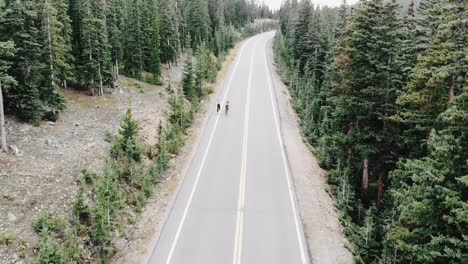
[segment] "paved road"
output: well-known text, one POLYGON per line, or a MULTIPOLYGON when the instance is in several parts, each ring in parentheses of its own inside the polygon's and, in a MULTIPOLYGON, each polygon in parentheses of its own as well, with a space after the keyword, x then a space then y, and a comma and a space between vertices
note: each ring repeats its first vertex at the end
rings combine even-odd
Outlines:
POLYGON ((222 103, 229 99, 231 107, 228 114, 223 113, 217 114, 214 106, 194 156, 154 250, 149 263, 199 264, 221 264, 228 263, 239 264, 289 264, 309 262, 305 247, 304 238, 295 202, 295 198, 280 135, 275 96, 271 80, 266 50, 268 42, 272 40, 274 34, 270 32, 259 35, 244 42, 227 76, 220 96, 222 103))

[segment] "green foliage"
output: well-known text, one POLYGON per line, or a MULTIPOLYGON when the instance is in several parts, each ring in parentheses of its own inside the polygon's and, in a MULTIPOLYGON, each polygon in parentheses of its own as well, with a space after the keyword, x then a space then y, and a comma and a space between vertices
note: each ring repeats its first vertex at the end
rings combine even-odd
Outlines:
POLYGON ((118 137, 117 135, 116 143, 112 146, 111 151, 111 157, 114 159, 125 158, 129 161, 140 161, 142 157, 142 150, 138 143, 137 144, 137 139, 140 128, 137 121, 133 119, 131 107, 129 107, 122 121, 118 137))
POLYGON ((36 256, 35 263, 40 264, 48 264, 52 263, 57 264, 64 263, 64 259, 62 253, 62 252, 57 241, 53 236, 49 234, 45 234, 42 238, 38 245, 36 247, 37 251, 38 251, 36 256))
POLYGON ((450 131, 444 131, 440 133, 433 131, 429 145, 429 155, 421 159, 402 161, 396 170, 392 172, 392 193, 398 213, 395 218, 395 225, 390 231, 386 240, 388 253, 397 252, 396 259, 399 263, 409 262, 418 263, 462 263, 468 259, 467 242, 463 235, 468 225, 466 218, 468 211, 468 204, 462 192, 468 186, 463 181, 463 176, 468 172, 467 155, 467 144, 459 141, 467 138, 456 138, 450 131))
MULTIPOLYGON (((103 95, 106 87, 115 88, 121 69, 126 74, 157 85, 162 85, 162 70, 161 63, 176 64, 180 54, 192 48, 197 49, 202 46, 205 59, 212 54, 218 57, 232 48, 240 32, 251 34, 268 28, 267 23, 252 23, 255 19, 272 18, 273 14, 265 4, 259 5, 252 1, 234 0, 225 3, 217 0, 196 0, 192 1, 178 0, 113 0, 105 1, 83 0, 25 0, 21 1, 5 0, 0 9, 0 42, 2 46, 13 44, 16 47, 9 52, 8 60, 0 50, 0 69, 2 81, 8 90, 5 95, 6 110, 26 121, 38 124, 41 118, 54 121, 66 106, 66 101, 59 91, 60 87, 69 88, 89 89, 91 95, 103 95), (4 61, 11 62, 11 69, 4 68, 4 61), (254 25, 242 30, 248 24, 254 25), (145 76, 148 72, 152 77, 145 76)), ((203 65, 210 70, 200 70, 198 64, 192 71, 210 82, 215 79, 214 63, 204 59, 203 65)), ((196 78, 196 87, 200 88, 201 78, 196 78)))
POLYGON ((338 206, 343 212, 341 219, 346 234, 355 245, 353 252, 357 263, 465 263, 468 259, 466 232, 466 176, 468 173, 466 135, 468 131, 468 109, 466 56, 467 52, 466 7, 461 1, 422 1, 419 9, 411 2, 404 16, 397 16, 398 7, 391 1, 374 0, 361 2, 349 16, 346 2, 338 9, 313 9, 307 0, 286 1, 279 12, 281 33, 276 36, 274 48, 281 75, 289 87, 304 136, 313 146, 322 166, 329 169, 328 176, 338 206))
POLYGON ((16 49, 14 43, 15 42, 9 41, 5 42, 0 42, 0 84, 3 91, 6 91, 9 87, 17 84, 16 80, 11 76, 8 73, 12 63, 12 59, 16 53, 16 49))
POLYGON ((14 234, 8 233, 4 233, 0 234, 0 245, 7 245, 7 246, 15 242, 16 238, 17 238, 14 234))
POLYGON ((83 182, 81 181, 79 184, 78 188, 79 188, 77 193, 75 199, 73 206, 73 214, 76 220, 80 223, 86 225, 88 221, 89 223, 90 217, 90 211, 89 207, 86 203, 85 197, 84 195, 85 187, 83 182))
POLYGON ((186 98, 192 101, 196 100, 197 99, 197 95, 195 79, 196 79, 194 66, 193 63, 193 58, 190 56, 187 60, 186 64, 184 68, 184 73, 182 81, 182 89, 186 98))
POLYGON ((53 42, 44 36, 59 28, 64 24, 55 19, 56 8, 52 6, 28 0, 26 1, 6 1, 1 13, 3 18, 0 22, 0 41, 10 41, 14 43, 14 50, 10 49, 10 57, 14 51, 15 59, 8 74, 10 85, 15 80, 15 89, 9 89, 6 95, 6 106, 23 120, 36 122, 48 111, 60 112, 65 108, 65 100, 57 91, 55 75, 55 69, 60 70, 67 66, 62 60, 61 51, 61 37, 56 38, 53 42), (47 26, 40 27, 42 21, 48 17, 48 23, 42 23, 47 26), (53 62, 50 57, 56 58, 53 62))
POLYGON ((33 224, 34 231, 40 234, 57 234, 63 231, 66 227, 66 221, 64 218, 60 218, 54 217, 48 212, 42 212, 33 224))

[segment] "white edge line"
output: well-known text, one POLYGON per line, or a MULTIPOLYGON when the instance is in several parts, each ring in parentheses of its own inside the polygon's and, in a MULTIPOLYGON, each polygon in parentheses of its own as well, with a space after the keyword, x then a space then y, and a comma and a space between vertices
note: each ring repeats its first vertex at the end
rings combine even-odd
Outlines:
MULTIPOLYGON (((191 192, 182 216, 181 221, 179 225, 173 242, 167 259, 166 264, 170 264, 177 243, 189 209, 201 175, 207 155, 209 151, 217 126, 219 119, 221 115, 218 114, 212 131, 204 154, 191 192)), ((224 102, 231 87, 232 81, 234 76, 236 72, 240 61, 245 47, 247 46, 251 39, 249 39, 242 47, 238 57, 234 68, 231 74, 226 91, 223 97, 222 102, 224 102)))
POLYGON ((303 238, 301 230, 299 223, 297 211, 293 193, 292 188, 291 180, 291 176, 287 162, 282 138, 279 126, 278 116, 277 111, 278 109, 276 104, 273 99, 272 82, 270 70, 268 66, 267 55, 267 47, 268 41, 266 41, 265 46, 264 56, 265 60, 265 65, 267 69, 267 73, 268 85, 270 93, 270 97, 274 114, 275 123, 278 139, 280 145, 283 162, 284 167, 286 175, 289 192, 289 196, 294 216, 296 231, 297 236, 299 244, 302 263, 307 264, 307 259, 304 248, 303 242, 303 238))

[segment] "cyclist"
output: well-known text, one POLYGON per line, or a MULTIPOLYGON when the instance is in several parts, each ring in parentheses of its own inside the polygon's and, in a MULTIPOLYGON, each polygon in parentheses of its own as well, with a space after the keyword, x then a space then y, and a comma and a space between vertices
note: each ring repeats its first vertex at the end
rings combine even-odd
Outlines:
POLYGON ((219 114, 219 112, 221 108, 221 105, 218 101, 217 106, 217 111, 219 114))
POLYGON ((225 109, 225 113, 228 114, 229 108, 229 101, 226 101, 225 109))

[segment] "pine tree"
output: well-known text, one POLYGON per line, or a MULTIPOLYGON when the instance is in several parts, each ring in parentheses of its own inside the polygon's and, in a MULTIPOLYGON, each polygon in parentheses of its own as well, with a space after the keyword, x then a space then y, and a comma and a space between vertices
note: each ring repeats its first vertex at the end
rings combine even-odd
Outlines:
POLYGON ((11 89, 6 99, 6 104, 10 106, 17 114, 22 119, 28 121, 36 121, 40 119, 44 110, 44 107, 41 101, 39 87, 43 76, 41 73, 45 66, 42 59, 43 52, 42 47, 39 41, 40 37, 39 20, 37 12, 37 3, 31 0, 17 1, 13 1, 7 0, 5 4, 4 18, 1 24, 2 35, 2 40, 8 36, 15 44, 17 51, 15 60, 11 70, 11 75, 14 76, 18 83, 15 89, 11 89))
POLYGON ((161 57, 161 61, 170 65, 176 62, 179 51, 179 47, 180 45, 175 22, 175 16, 174 5, 172 0, 160 0, 160 27, 161 25, 160 34, 161 57))
POLYGON ((144 71, 144 56, 143 54, 144 42, 143 21, 145 17, 144 17, 143 13, 146 9, 141 0, 132 0, 127 3, 126 9, 125 34, 124 57, 124 61, 125 71, 132 76, 137 77, 141 77, 142 72, 144 71))
POLYGON ((4 114, 3 91, 7 90, 10 86, 16 85, 16 81, 13 77, 8 74, 9 68, 10 70, 11 61, 15 54, 16 50, 13 41, 9 41, 7 42, 0 42, 0 133, 1 139, 0 143, 2 152, 8 152, 8 148, 6 138, 6 131, 4 125, 5 125, 4 118, 4 114))
POLYGON ((423 55, 418 58, 417 64, 411 77, 406 91, 399 96, 398 102, 403 108, 399 113, 399 120, 403 122, 414 126, 419 133, 417 136, 420 140, 425 139, 429 139, 430 132, 433 128, 442 129, 442 124, 438 122, 437 117, 446 110, 450 101, 460 92, 463 85, 461 78, 466 75, 466 70, 464 66, 468 62, 465 55, 468 50, 466 46, 466 37, 468 33, 463 20, 464 9, 458 8, 455 0, 453 4, 447 4, 444 10, 445 21, 439 26, 438 33, 428 49, 423 55))
POLYGON ((55 37, 56 41, 56 51, 55 60, 57 71, 57 77, 62 87, 67 88, 68 81, 74 79, 74 75, 73 75, 75 59, 73 56, 72 41, 72 33, 71 20, 69 14, 69 5, 68 1, 60 0, 53 0, 52 2, 55 7, 57 11, 57 23, 58 23, 55 37))
POLYGON ((140 127, 138 123, 133 117, 132 112, 131 105, 130 105, 124 117, 123 117, 119 131, 119 135, 116 143, 111 150, 111 155, 114 159, 125 158, 128 162, 135 161, 140 161, 142 157, 142 150, 137 141, 138 134, 140 130, 140 127))
MULTIPOLYGON (((416 160, 410 160, 401 162, 396 170, 391 174, 392 184, 392 193, 397 211, 395 221, 385 241, 387 258, 394 263, 464 263, 468 258, 468 243, 464 235, 468 222, 466 216, 468 212, 468 206, 466 192, 468 185, 468 165, 466 161, 468 157, 468 139, 465 134, 459 134, 460 130, 445 130, 439 133, 433 130, 428 145, 428 157, 416 160)), ((468 106, 465 93, 465 104, 457 106, 463 108, 465 121, 463 124, 465 132, 467 128, 468 106)))
POLYGON ((123 57, 123 39, 122 35, 124 28, 124 0, 111 0, 107 2, 108 5, 106 19, 106 24, 107 29, 110 48, 111 57, 114 70, 113 71, 114 79, 118 79, 120 64, 123 57))
MULTIPOLYGON (((41 31, 42 46, 44 50, 42 59, 48 70, 46 70, 41 84, 40 95, 42 101, 50 110, 49 119, 50 117, 54 122, 59 112, 65 108, 65 100, 57 91, 59 84, 64 82, 64 78, 69 75, 71 67, 68 63, 67 54, 71 48, 67 40, 69 36, 63 34, 68 32, 64 28, 65 26, 62 22, 58 20, 58 9, 48 0, 44 0, 40 5, 39 15, 41 16, 41 22, 42 26, 41 31)), ((61 8, 59 12, 66 12, 66 9, 61 8)), ((67 15, 65 14, 60 14, 61 19, 67 15)), ((67 23, 68 22, 65 18, 63 22, 67 23)))
POLYGON ((91 90, 92 94, 94 94, 97 88, 98 95, 103 95, 103 89, 104 85, 112 85, 114 81, 114 77, 112 71, 112 63, 110 55, 110 47, 108 43, 108 38, 106 26, 106 22, 105 2, 103 1, 80 0, 80 47, 81 63, 79 71, 81 72, 80 78, 82 83, 91 90))
POLYGON ((144 44, 144 54, 146 70, 153 74, 153 79, 157 79, 161 74, 160 44, 159 29, 159 9, 157 1, 153 0, 146 0, 145 5, 146 15, 145 13, 145 18, 144 37, 145 35, 144 44))
POLYGON ((305 66, 309 59, 310 53, 314 51, 309 49, 310 45, 309 27, 309 23, 311 22, 311 14, 313 9, 309 0, 304 0, 299 4, 298 11, 298 18, 295 25, 294 36, 294 56, 296 60, 299 60, 299 67, 302 72, 305 66))
POLYGON ((184 75, 182 81, 182 89, 185 97, 190 100, 192 101, 197 99, 197 93, 195 85, 194 67, 193 63, 193 59, 189 54, 189 57, 184 68, 184 75))
POLYGON ((188 15, 187 19, 188 29, 192 42, 192 48, 196 48, 203 43, 210 43, 211 32, 210 27, 210 20, 208 10, 208 4, 207 0, 194 0, 189 2, 188 7, 188 15))

